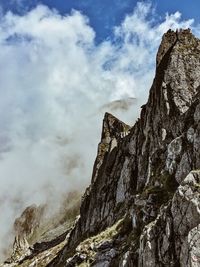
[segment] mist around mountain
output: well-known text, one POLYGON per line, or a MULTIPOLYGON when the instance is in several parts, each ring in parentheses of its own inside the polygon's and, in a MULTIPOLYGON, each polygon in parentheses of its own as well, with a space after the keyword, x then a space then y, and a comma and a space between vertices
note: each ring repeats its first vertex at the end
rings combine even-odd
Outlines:
MULTIPOLYGON (((45 217, 46 206, 28 206, 15 222, 15 239, 11 255, 2 266, 96 266, 157 267, 161 266, 182 267, 188 266, 197 267, 200 263, 200 123, 200 40, 193 35, 189 29, 182 29, 177 31, 169 30, 164 34, 157 53, 155 77, 151 86, 147 103, 142 106, 140 117, 133 126, 129 126, 106 111, 103 121, 101 138, 98 148, 90 185, 82 196, 77 192, 71 192, 65 199, 62 207, 51 219, 45 217)), ((124 102, 117 102, 117 107, 124 102)))

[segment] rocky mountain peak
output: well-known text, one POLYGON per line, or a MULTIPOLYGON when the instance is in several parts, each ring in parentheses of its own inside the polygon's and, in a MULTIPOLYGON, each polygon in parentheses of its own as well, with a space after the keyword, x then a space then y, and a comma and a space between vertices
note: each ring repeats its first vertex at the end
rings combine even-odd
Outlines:
MULTIPOLYGON (((122 267, 158 267, 163 266, 176 267, 196 267, 200 266, 200 165, 200 47, 200 42, 188 29, 176 31, 169 30, 163 37, 157 56, 156 72, 147 103, 142 106, 141 115, 133 127, 128 126, 110 114, 106 112, 103 122, 101 139, 99 144, 91 182, 82 199, 79 218, 74 219, 74 225, 51 242, 42 243, 43 250, 29 254, 29 258, 24 257, 20 262, 21 266, 64 266, 122 267)), ((18 266, 19 260, 14 260, 10 266, 18 266)))
MULTIPOLYGON (((182 47, 186 48, 195 49, 198 45, 199 47, 199 41, 192 33, 190 29, 182 29, 174 31, 170 29, 163 35, 158 51, 156 59, 157 65, 157 67, 160 63, 163 57, 169 50, 171 48, 178 42, 182 47)), ((187 51, 185 50, 184 52, 186 53, 187 51)))
POLYGON ((182 30, 182 29, 175 32, 171 30, 164 34, 162 41, 157 54, 157 69, 156 73, 157 87, 161 87, 161 88, 167 109, 167 114, 171 113, 170 112, 170 100, 174 101, 172 104, 178 113, 184 113, 192 103, 194 95, 197 93, 199 85, 198 77, 200 73, 200 40, 195 37, 191 32, 190 29, 182 30))
POLYGON ((128 125, 124 123, 111 114, 107 112, 106 111, 103 121, 101 140, 101 141, 98 146, 97 157, 94 165, 92 179, 93 183, 96 179, 97 175, 106 155, 112 151, 124 137, 128 134, 131 127, 128 125))
POLYGON ((131 127, 121 121, 115 117, 111 114, 106 112, 103 120, 103 124, 102 133, 101 142, 110 143, 110 141, 113 137, 114 138, 117 140, 119 140, 124 137, 128 134, 131 127))

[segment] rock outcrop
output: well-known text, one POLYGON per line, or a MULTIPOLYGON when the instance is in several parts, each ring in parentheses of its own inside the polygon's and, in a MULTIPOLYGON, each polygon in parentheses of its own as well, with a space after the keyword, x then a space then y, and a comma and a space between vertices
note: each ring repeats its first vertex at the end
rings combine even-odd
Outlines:
MULTIPOLYGON (((27 257, 20 258, 21 266, 112 266, 135 267, 186 266, 195 267, 200 266, 200 113, 200 40, 194 37, 190 30, 181 30, 176 32, 169 30, 163 37, 157 56, 156 72, 147 103, 142 108, 140 117, 132 128, 128 126, 110 114, 106 113, 104 118, 101 141, 98 147, 98 152, 94 167, 91 184, 84 194, 80 209, 80 215, 71 229, 65 232, 65 237, 54 246, 48 247, 42 253, 50 254, 54 256, 44 264, 39 258, 41 254, 32 255, 32 262, 27 263, 27 257)), ((14 260, 11 266, 18 266, 20 260, 14 260)), ((26 243, 26 252, 30 249, 26 243)), ((29 250, 29 260, 31 254, 29 250)))

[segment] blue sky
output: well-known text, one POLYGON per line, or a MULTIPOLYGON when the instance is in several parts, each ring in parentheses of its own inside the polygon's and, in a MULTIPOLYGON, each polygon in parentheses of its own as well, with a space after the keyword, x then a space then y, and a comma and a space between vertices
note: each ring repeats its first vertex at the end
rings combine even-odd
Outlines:
MULTIPOLYGON (((4 11, 5 12, 11 10, 16 13, 23 13, 29 11, 37 5, 41 3, 51 8, 55 8, 62 14, 70 13, 72 9, 80 10, 84 14, 88 16, 90 21, 90 25, 95 29, 96 35, 96 41, 99 42, 103 40, 108 38, 112 38, 112 31, 113 27, 120 24, 124 18, 126 14, 131 13, 136 5, 138 1, 132 0, 76 0, 28 0, 10 0, 6 1, 4 0, 0 0, 0 3, 4 11)), ((196 23, 200 22, 200 4, 199 0, 194 0, 190 1, 186 0, 160 1, 155 0, 151 1, 156 8, 157 16, 158 20, 160 15, 162 17, 167 13, 174 13, 178 11, 182 14, 182 18, 185 19, 194 18, 196 23)), ((146 3, 149 1, 144 1, 142 2, 146 3)))

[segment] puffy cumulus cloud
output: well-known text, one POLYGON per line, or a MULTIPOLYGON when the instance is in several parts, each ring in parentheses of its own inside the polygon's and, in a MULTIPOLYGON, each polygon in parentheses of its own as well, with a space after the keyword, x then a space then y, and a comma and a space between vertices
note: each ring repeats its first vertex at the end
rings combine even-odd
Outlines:
MULTIPOLYGON (((78 11, 73 11, 69 14, 62 16, 56 11, 41 5, 21 16, 8 12, 0 17, 0 96, 0 207, 2 216, 0 218, 0 244, 7 246, 12 239, 10 235, 14 219, 28 205, 33 204, 48 203, 56 206, 63 194, 74 189, 83 189, 89 183, 101 128, 103 113, 109 111, 110 103, 116 100, 136 97, 137 101, 127 109, 115 109, 114 115, 118 116, 126 122, 133 124, 139 113, 139 106, 146 101, 154 73, 156 51, 163 33, 169 28, 187 28, 192 26, 193 20, 183 21, 179 12, 167 16, 158 22, 154 18, 154 11, 150 4, 138 3, 136 7, 131 14, 127 15, 122 24, 114 28, 114 40, 106 40, 99 44, 95 44, 95 32, 89 24, 89 19, 78 11)), ((4 247, 1 247, 1 255, 4 247)))

